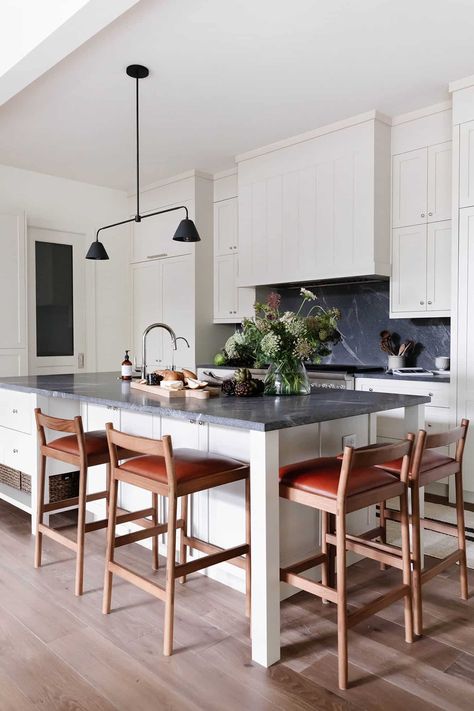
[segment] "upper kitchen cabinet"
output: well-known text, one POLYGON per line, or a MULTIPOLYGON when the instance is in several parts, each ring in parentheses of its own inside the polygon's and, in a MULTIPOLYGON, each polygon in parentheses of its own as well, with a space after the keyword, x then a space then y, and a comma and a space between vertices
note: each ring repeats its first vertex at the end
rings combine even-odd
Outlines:
POLYGON ((226 173, 215 176, 214 189, 214 323, 239 323, 246 317, 250 317, 254 315, 255 289, 251 287, 238 287, 241 254, 239 250, 237 180, 236 172, 226 172, 226 173))
POLYGON ((239 233, 239 286, 249 286, 377 275, 388 276, 390 272, 389 208, 390 204, 390 127, 383 117, 374 111, 238 157, 239 233))
POLYGON ((474 121, 469 121, 460 125, 460 151, 459 172, 459 208, 474 206, 474 121))
POLYGON ((12 214, 0 214, 0 232, 2 243, 2 259, 0 263, 0 287, 1 301, 3 306, 0 316, 0 376, 7 376, 24 375, 27 371, 27 331, 26 306, 27 284, 25 255, 26 251, 25 216, 12 214))
POLYGON ((445 220, 450 220, 451 214, 451 140, 442 143, 409 151, 393 156, 392 199, 392 225, 396 228, 445 220))

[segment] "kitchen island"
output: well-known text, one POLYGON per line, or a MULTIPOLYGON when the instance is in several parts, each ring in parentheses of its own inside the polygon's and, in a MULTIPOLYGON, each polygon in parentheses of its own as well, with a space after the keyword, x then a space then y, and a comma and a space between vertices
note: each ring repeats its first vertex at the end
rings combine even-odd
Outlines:
MULTIPOLYGON (((107 421, 126 432, 157 438, 170 433, 175 445, 222 453, 250 462, 252 533, 252 659, 267 667, 280 658, 280 634, 279 611, 280 597, 292 592, 279 583, 280 560, 285 564, 312 553, 319 543, 318 520, 315 512, 278 498, 278 466, 307 458, 339 454, 347 437, 359 447, 375 441, 375 417, 378 412, 404 408, 405 431, 417 431, 424 421, 424 404, 430 401, 429 397, 337 390, 319 391, 307 396, 244 398, 227 397, 171 402, 133 390, 114 373, 31 376, 0 379, 0 462, 31 475, 31 495, 17 498, 20 506, 31 513, 34 528, 36 505, 37 445, 33 411, 36 406, 52 416, 67 417, 82 414, 86 430, 103 428, 107 421)), ((239 482, 210 492, 204 492, 193 497, 191 523, 193 534, 218 545, 229 547, 243 541, 243 490, 239 482)), ((133 510, 147 506, 146 493, 125 485, 120 492, 120 507, 133 510)), ((210 570, 209 574, 227 584, 242 589, 242 581, 232 567, 224 565, 210 570)), ((353 533, 371 527, 375 512, 359 513, 350 521, 353 533)), ((89 492, 100 491, 104 486, 105 472, 90 471, 89 492)), ((90 516, 103 516, 102 502, 90 502, 90 516)), ((48 469, 48 476, 64 471, 56 461, 48 469)), ((0 496, 14 503, 16 499, 2 487, 0 496)))

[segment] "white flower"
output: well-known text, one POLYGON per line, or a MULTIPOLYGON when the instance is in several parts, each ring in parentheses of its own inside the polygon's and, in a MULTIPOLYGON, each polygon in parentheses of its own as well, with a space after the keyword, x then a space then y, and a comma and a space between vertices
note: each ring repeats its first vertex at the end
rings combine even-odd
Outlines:
POLYGON ((269 332, 262 338, 261 343, 261 349, 264 354, 270 359, 274 358, 278 356, 281 344, 281 338, 279 335, 272 332, 269 332))
POLYGON ((300 295, 305 299, 303 300, 308 300, 312 301, 317 299, 317 297, 314 293, 307 289, 303 288, 300 289, 300 295))

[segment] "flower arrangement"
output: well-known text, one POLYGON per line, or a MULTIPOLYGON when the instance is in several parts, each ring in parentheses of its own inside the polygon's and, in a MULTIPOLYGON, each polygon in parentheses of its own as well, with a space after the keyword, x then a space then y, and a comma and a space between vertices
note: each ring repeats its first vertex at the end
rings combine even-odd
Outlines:
POLYGON ((230 337, 224 346, 224 354, 228 361, 245 361, 245 364, 260 367, 270 364, 266 380, 266 393, 271 394, 291 394, 309 392, 309 383, 303 363, 309 361, 316 363, 331 353, 331 345, 340 341, 341 336, 337 328, 340 312, 335 308, 326 310, 318 304, 308 305, 316 300, 315 294, 303 287, 300 291, 302 301, 297 311, 280 312, 281 298, 278 293, 270 293, 266 303, 255 303, 255 317, 243 321, 242 330, 230 337))

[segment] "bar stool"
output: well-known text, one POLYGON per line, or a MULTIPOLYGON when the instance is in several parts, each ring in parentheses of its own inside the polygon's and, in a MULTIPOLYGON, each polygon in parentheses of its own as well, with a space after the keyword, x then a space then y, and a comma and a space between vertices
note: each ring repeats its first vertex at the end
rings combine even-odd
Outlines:
POLYGON ((175 582, 178 577, 184 583, 186 575, 225 561, 246 569, 246 614, 250 615, 250 502, 249 467, 246 463, 224 456, 187 448, 173 450, 171 437, 167 435, 160 440, 129 435, 115 430, 109 422, 106 426, 112 469, 103 602, 103 614, 109 614, 111 609, 112 579, 115 574, 165 602, 165 618, 163 652, 165 656, 171 655, 173 650, 173 633, 175 582), (187 520, 187 497, 191 494, 241 480, 245 480, 246 542, 240 546, 224 549, 188 535, 187 520), (119 482, 124 482, 166 497, 168 501, 168 523, 116 537, 116 523, 117 495, 119 482), (166 584, 164 588, 116 562, 114 558, 115 548, 167 532, 166 584), (204 552, 205 556, 186 562, 187 548, 204 552), (180 540, 180 563, 176 564, 176 529, 181 529, 180 540), (119 448, 127 450, 133 457, 119 465, 120 455, 119 448), (177 518, 178 499, 181 499, 181 518, 177 518))
MULTIPOLYGON (((422 585, 455 563, 459 562, 461 597, 464 601, 468 599, 468 582, 463 493, 463 472, 462 468, 463 456, 469 424, 469 420, 463 419, 459 427, 443 433, 429 435, 422 429, 418 434, 410 468, 409 483, 411 494, 411 506, 413 579, 414 629, 416 635, 423 635, 422 601, 422 585), (420 488, 453 475, 455 476, 456 503, 456 523, 452 524, 423 518, 420 513, 420 488), (421 528, 456 537, 458 541, 456 550, 429 568, 422 567, 421 541, 421 528), (454 458, 432 450, 449 445, 457 444, 454 458)), ((388 508, 385 499, 380 506, 380 523, 386 539, 386 519, 400 521, 400 512, 388 508)), ((401 461, 388 461, 382 465, 384 471, 400 476, 401 461)))
POLYGON ((280 580, 337 605, 338 659, 338 680, 340 689, 348 689, 348 655, 347 630, 351 627, 400 599, 404 598, 405 618, 405 638, 408 643, 413 642, 413 622, 412 611, 407 487, 410 458, 415 435, 410 435, 403 442, 374 448, 370 447, 356 450, 346 446, 342 457, 327 457, 300 462, 280 468, 280 497, 320 510, 322 514, 322 553, 280 569, 280 580), (402 570, 402 584, 351 613, 347 611, 346 550, 348 550, 402 570), (375 529, 360 536, 346 534, 346 514, 372 506, 389 497, 399 497, 400 502, 402 533, 402 549, 370 540, 380 535, 380 529, 375 529), (402 462, 400 477, 375 467, 391 458, 400 458, 402 462), (322 564, 322 583, 315 582, 300 574, 305 571, 322 564), (336 587, 330 579, 330 554, 327 546, 336 546, 336 587), (335 517, 335 535, 330 529, 329 516, 335 517))
MULTIPOLYGON (((40 408, 36 408, 35 413, 39 442, 40 466, 38 490, 36 536, 34 564, 35 568, 41 567, 42 551, 42 540, 45 535, 76 553, 75 595, 79 596, 83 594, 84 567, 84 551, 85 533, 101 529, 107 527, 107 519, 86 523, 86 503, 105 499, 108 507, 110 482, 110 465, 109 450, 105 430, 84 432, 82 418, 78 416, 71 420, 51 417, 43 414, 40 408), (79 496, 48 503, 44 502, 47 457, 48 458, 68 463, 79 469, 79 496), (66 508, 78 507, 77 540, 72 540, 43 522, 44 515, 66 508), (107 464, 106 490, 87 495, 88 468, 102 464, 107 464), (52 431, 71 434, 47 442, 45 428, 52 431)), ((131 514, 122 510, 117 518, 119 523, 137 519, 143 525, 156 525, 158 521, 158 497, 152 499, 152 507, 131 514), (152 521, 145 519, 151 515, 152 521)), ((155 537, 153 544, 153 565, 158 568, 158 541, 155 537)), ((120 452, 121 456, 127 456, 126 452, 120 452)))

